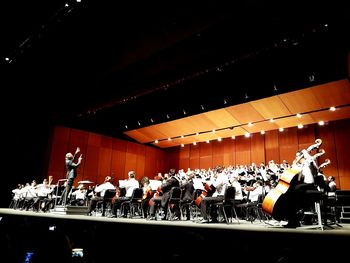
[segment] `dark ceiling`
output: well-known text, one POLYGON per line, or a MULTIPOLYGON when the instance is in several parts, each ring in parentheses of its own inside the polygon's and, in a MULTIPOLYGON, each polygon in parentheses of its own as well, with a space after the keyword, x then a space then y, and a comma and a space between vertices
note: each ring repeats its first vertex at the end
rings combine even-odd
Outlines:
POLYGON ((11 95, 5 99, 16 107, 9 108, 12 113, 9 122, 18 124, 17 117, 21 117, 27 126, 44 121, 51 125, 56 123, 122 138, 123 131, 169 120, 225 106, 232 105, 346 77, 347 73, 347 56, 349 49, 349 9, 343 1, 334 1, 330 4, 319 1, 279 1, 275 0, 257 1, 144 1, 112 1, 80 0, 82 2, 53 0, 49 1, 13 1, 7 0, 2 7, 1 16, 2 49, 2 72, 5 72, 6 88, 11 95))

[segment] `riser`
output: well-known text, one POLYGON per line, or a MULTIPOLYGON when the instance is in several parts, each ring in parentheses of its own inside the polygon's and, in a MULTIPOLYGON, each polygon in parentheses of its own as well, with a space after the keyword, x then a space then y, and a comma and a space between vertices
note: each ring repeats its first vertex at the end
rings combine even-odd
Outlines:
POLYGON ((350 218, 350 212, 341 212, 341 217, 350 218))
POLYGON ((341 223, 350 223, 350 218, 342 218, 342 217, 339 219, 341 223))
POLYGON ((86 215, 88 212, 88 206, 57 206, 50 212, 58 214, 77 215, 86 215))

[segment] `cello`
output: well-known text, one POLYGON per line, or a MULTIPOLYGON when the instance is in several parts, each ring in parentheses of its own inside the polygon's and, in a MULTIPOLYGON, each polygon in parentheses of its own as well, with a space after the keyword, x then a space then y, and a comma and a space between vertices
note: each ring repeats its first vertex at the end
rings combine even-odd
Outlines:
MULTIPOLYGON (((274 219, 279 221, 284 219, 285 213, 285 208, 288 204, 289 192, 295 187, 290 187, 296 185, 298 181, 298 176, 303 169, 300 167, 291 167, 293 168, 286 169, 281 176, 278 183, 276 187, 270 190, 268 194, 265 197, 262 203, 262 210, 266 213, 272 216, 274 219)), ((308 147, 307 150, 308 153, 315 149, 319 148, 322 143, 322 139, 317 139, 314 144, 308 147)), ((299 162, 303 158, 304 158, 303 154, 300 154, 293 163, 295 164, 299 162)))
POLYGON ((205 198, 207 196, 212 196, 212 195, 216 190, 216 188, 211 184, 210 186, 207 182, 204 187, 205 191, 204 189, 201 194, 197 197, 195 201, 195 205, 198 207, 200 207, 200 204, 204 197, 205 198))

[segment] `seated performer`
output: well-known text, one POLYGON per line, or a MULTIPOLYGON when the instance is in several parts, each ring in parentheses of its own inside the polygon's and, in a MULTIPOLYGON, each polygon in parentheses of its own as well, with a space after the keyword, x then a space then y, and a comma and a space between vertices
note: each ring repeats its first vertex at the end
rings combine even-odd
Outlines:
MULTIPOLYGON (((105 182, 95 187, 94 191, 95 195, 91 198, 88 211, 88 215, 91 215, 92 211, 94 211, 96 207, 97 203, 97 202, 102 201, 105 194, 106 190, 111 189, 115 189, 115 186, 110 182, 112 178, 110 176, 106 176, 104 181, 105 182)), ((106 205, 104 202, 102 205, 102 216, 105 216, 105 211, 106 205)))
MULTIPOLYGON (((179 187, 180 185, 178 176, 175 172, 175 169, 170 169, 169 176, 169 178, 164 182, 162 184, 160 188, 162 195, 160 196, 157 195, 152 198, 150 204, 150 220, 154 220, 156 219, 155 215, 156 209, 159 205, 160 203, 162 210, 163 208, 164 215, 163 219, 165 220, 167 215, 167 208, 170 196, 170 190, 174 187, 179 187)), ((180 219, 180 211, 178 206, 174 206, 175 219, 180 219)))
POLYGON ((217 217, 217 213, 216 209, 210 209, 212 204, 219 202, 223 200, 226 189, 229 182, 227 174, 224 173, 222 167, 218 167, 215 172, 214 174, 214 178, 212 182, 213 187, 215 187, 215 191, 212 196, 207 197, 209 196, 204 197, 200 204, 201 214, 203 218, 201 222, 202 223, 209 223, 209 216, 211 217, 211 221, 210 222, 214 223, 218 222, 217 217))
MULTIPOLYGON (((126 191, 125 196, 121 196, 117 198, 115 198, 114 203, 112 209, 113 216, 111 217, 117 217, 117 211, 120 210, 121 206, 122 203, 131 199, 132 194, 135 188, 139 188, 140 187, 139 182, 135 179, 136 175, 137 174, 133 171, 129 171, 128 174, 128 178, 125 183, 125 186, 122 187, 124 187, 126 191)), ((127 217, 128 210, 127 209, 128 207, 125 208, 123 212, 124 212, 123 217, 127 217)))
POLYGON ((71 197, 72 195, 72 201, 71 199, 70 205, 77 206, 84 206, 87 198, 87 190, 85 186, 80 184, 76 190, 72 192, 71 197))
POLYGON ((143 217, 146 218, 148 217, 149 201, 152 198, 153 194, 152 188, 151 188, 149 179, 147 178, 149 177, 144 177, 141 181, 141 182, 143 185, 143 192, 142 203, 143 217))

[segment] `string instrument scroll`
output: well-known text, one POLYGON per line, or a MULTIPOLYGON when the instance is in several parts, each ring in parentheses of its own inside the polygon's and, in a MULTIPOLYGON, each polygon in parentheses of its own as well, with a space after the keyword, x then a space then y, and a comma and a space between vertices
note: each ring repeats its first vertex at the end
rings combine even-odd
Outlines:
MULTIPOLYGON (((287 208, 288 204, 289 193, 294 187, 298 182, 302 169, 302 167, 297 165, 302 159, 307 157, 302 153, 306 151, 302 151, 296 158, 293 162, 293 167, 284 171, 280 178, 277 186, 269 191, 269 192, 265 197, 262 204, 262 210, 266 213, 270 215, 276 220, 283 220, 286 213, 287 208)), ((305 154, 307 154, 314 150, 319 148, 322 143, 322 139, 317 139, 314 144, 308 147, 305 154)), ((319 154, 324 154, 323 149, 319 154)))

